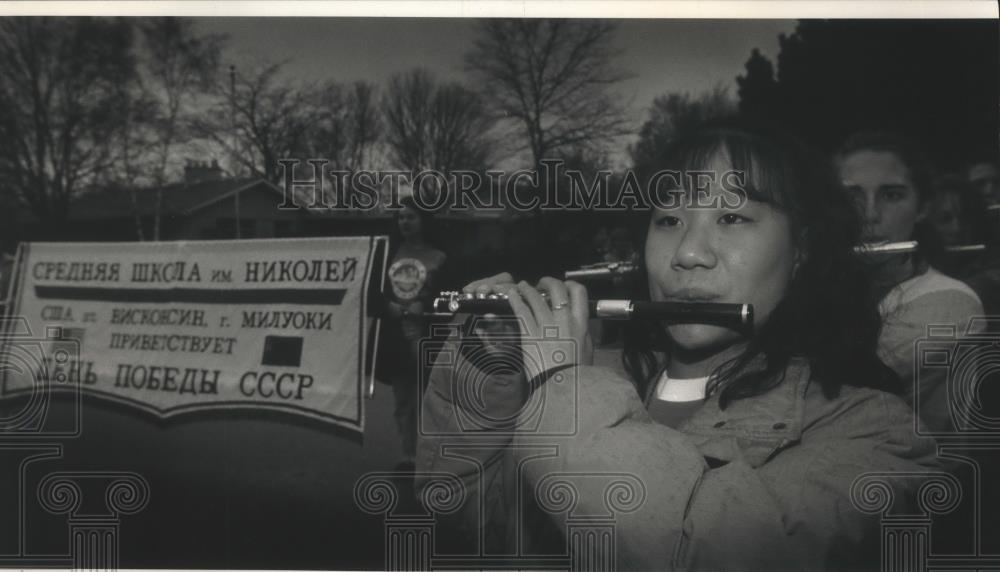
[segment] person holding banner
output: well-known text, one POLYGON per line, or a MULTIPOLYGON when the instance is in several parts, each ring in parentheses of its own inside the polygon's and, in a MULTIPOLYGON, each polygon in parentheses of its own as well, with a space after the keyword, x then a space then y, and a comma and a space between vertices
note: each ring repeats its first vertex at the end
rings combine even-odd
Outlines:
MULTIPOLYGON (((872 565, 871 541, 879 536, 879 519, 852 506, 852 482, 872 470, 918 474, 936 468, 933 443, 912 434, 913 412, 897 395, 899 378, 876 357, 879 320, 870 274, 854 251, 862 225, 847 197, 839 192, 829 165, 792 138, 769 128, 726 123, 691 134, 668 149, 659 167, 682 174, 667 190, 683 198, 677 205, 659 202, 643 220, 642 268, 635 298, 653 301, 751 303, 756 323, 747 330, 700 323, 630 321, 620 367, 595 367, 588 327, 588 292, 581 284, 545 277, 534 287, 505 273, 466 285, 465 292, 507 294, 520 336, 511 338, 492 321, 479 318, 446 348, 456 358, 434 366, 422 411, 424 425, 418 449, 417 491, 433 482, 432 472, 457 473, 465 486, 465 503, 456 510, 456 535, 464 532, 488 554, 510 554, 514 535, 521 554, 538 554, 548 538, 559 553, 570 530, 566 515, 539 509, 567 499, 572 515, 606 515, 613 505, 630 505, 613 513, 617 565, 623 569, 810 569, 872 565), (523 371, 511 372, 488 362, 511 352, 522 355, 523 371), (713 175, 709 195, 695 197, 691 174, 713 175), (733 172, 742 180, 735 206, 720 180, 733 172), (466 420, 478 412, 488 430, 468 431, 466 420), (602 485, 615 478, 630 486, 621 496, 602 485), (545 488, 555 479, 565 479, 570 490, 545 488), (480 401, 462 401, 471 391, 480 401)), ((886 479, 901 507, 919 483, 886 479)))
POLYGON ((402 206, 396 217, 398 235, 394 241, 395 251, 390 258, 386 329, 378 374, 391 382, 395 402, 394 415, 401 441, 403 458, 397 466, 397 470, 413 470, 416 444, 418 393, 420 389, 421 364, 419 358, 419 342, 427 335, 428 320, 422 315, 430 310, 430 302, 439 287, 447 256, 428 242, 434 217, 428 211, 418 208, 412 197, 405 197, 399 202, 402 206))
POLYGON ((940 254, 940 238, 928 220, 932 200, 927 161, 913 144, 892 133, 858 133, 849 138, 834 156, 843 190, 857 205, 865 223, 863 241, 868 244, 914 240, 918 242, 918 252, 892 255, 871 255, 871 261, 877 268, 877 281, 884 294, 880 303, 884 323, 879 340, 879 356, 903 379, 905 396, 911 404, 915 403, 915 393, 919 390, 920 418, 929 429, 936 432, 950 432, 956 429, 951 413, 945 369, 931 368, 918 372, 914 369, 916 342, 927 336, 927 325, 952 325, 959 336, 969 333, 970 318, 984 315, 982 303, 976 293, 964 283, 944 275, 931 265, 940 254))

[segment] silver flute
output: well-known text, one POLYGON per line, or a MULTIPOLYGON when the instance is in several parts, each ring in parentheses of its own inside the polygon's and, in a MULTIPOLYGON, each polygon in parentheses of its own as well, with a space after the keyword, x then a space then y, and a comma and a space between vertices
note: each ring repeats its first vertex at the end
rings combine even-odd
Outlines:
POLYGON ((619 261, 585 265, 578 269, 565 272, 565 279, 570 280, 585 280, 627 275, 635 272, 638 268, 636 264, 628 261, 619 261))
MULTIPOLYGON (((866 244, 855 247, 855 252, 866 254, 874 253, 885 254, 908 253, 914 252, 918 249, 919 245, 917 241, 904 241, 900 242, 894 242, 874 244, 866 244)), ((985 244, 970 244, 968 245, 955 245, 944 248, 945 252, 952 253, 977 252, 985 251, 987 247, 985 244)))
MULTIPOLYGON (((640 268, 634 262, 623 261, 586 265, 578 269, 566 271, 564 275, 565 279, 585 281, 601 279, 632 274, 640 268)), ((869 243, 856 246, 854 251, 860 254, 898 254, 915 252, 919 246, 918 241, 911 240, 907 241, 880 243, 869 243)), ((949 245, 943 249, 948 253, 958 253, 981 252, 987 249, 986 244, 949 245)))

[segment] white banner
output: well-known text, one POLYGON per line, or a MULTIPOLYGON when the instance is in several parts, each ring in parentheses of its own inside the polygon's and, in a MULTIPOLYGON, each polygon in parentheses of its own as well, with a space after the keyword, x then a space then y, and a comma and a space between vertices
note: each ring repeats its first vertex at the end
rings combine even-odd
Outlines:
POLYGON ((137 407, 164 417, 200 410, 223 408, 288 411, 361 431, 364 421, 365 356, 367 335, 366 300, 371 272, 376 265, 375 248, 381 237, 145 243, 39 243, 22 245, 14 302, 9 316, 26 318, 37 338, 59 337, 70 350, 38 356, 35 368, 4 368, 3 395, 32 394, 40 376, 83 391, 137 407))

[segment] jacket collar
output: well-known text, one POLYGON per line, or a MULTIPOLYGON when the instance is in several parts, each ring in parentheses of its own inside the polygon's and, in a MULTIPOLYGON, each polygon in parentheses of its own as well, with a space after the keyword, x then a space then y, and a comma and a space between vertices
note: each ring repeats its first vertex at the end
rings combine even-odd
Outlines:
POLYGON ((679 427, 694 443, 711 464, 719 465, 742 459, 752 467, 759 467, 779 450, 800 440, 803 430, 806 392, 809 386, 810 374, 807 362, 803 359, 793 359, 786 371, 784 380, 768 392, 759 396, 732 401, 724 411, 719 408, 718 393, 710 397, 705 405, 679 427))

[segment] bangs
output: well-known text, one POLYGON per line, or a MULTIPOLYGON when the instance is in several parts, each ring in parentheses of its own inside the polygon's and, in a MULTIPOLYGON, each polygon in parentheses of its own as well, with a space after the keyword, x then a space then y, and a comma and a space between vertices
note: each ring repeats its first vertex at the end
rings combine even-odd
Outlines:
MULTIPOLYGON (((766 204, 784 211, 791 210, 793 193, 790 188, 790 181, 794 181, 793 169, 776 149, 772 148, 767 142, 745 133, 729 131, 711 131, 680 143, 667 161, 667 168, 692 176, 699 172, 713 172, 713 167, 720 162, 738 174, 737 185, 746 195, 749 200, 766 204)), ((726 172, 715 172, 715 181, 722 181, 726 172)), ((690 194, 693 189, 674 188, 669 190, 683 190, 690 194)))

